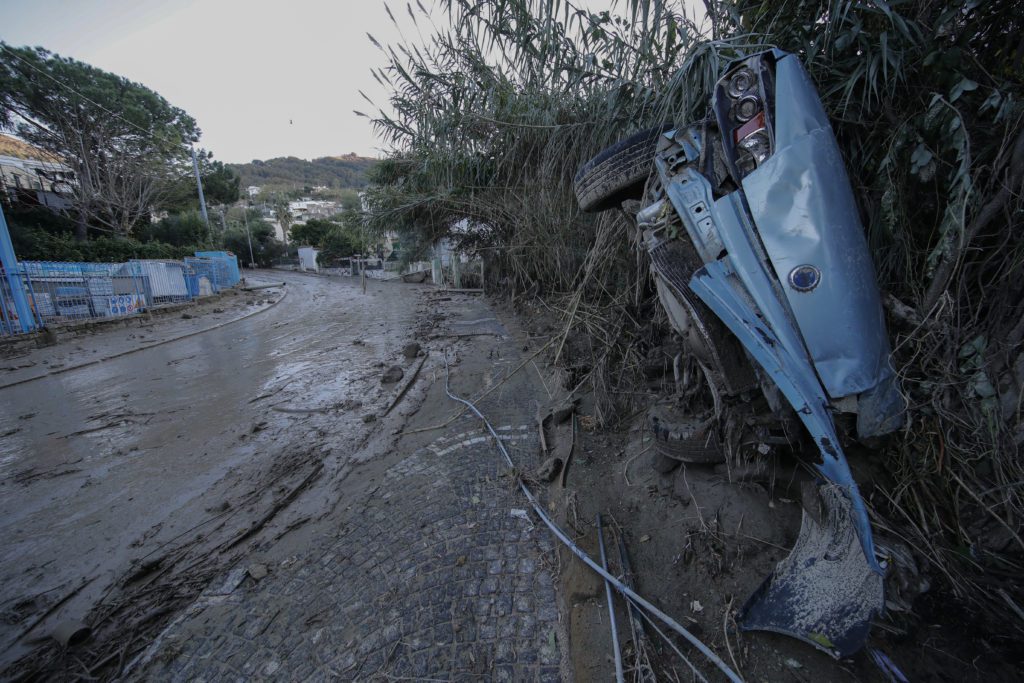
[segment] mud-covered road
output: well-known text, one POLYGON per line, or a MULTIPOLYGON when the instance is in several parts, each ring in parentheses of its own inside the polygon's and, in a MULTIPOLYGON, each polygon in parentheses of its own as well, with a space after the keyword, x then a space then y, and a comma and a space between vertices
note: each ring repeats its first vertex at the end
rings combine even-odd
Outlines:
MULTIPOLYGON (((342 468, 347 453, 364 441, 371 427, 362 418, 379 410, 388 388, 381 387, 379 362, 395 363, 410 332, 419 295, 411 285, 399 292, 372 282, 365 295, 355 283, 294 274, 266 276, 286 283, 287 296, 277 306, 215 329, 102 362, 0 390, 0 535, 4 540, 0 568, 3 664, 9 664, 62 619, 83 619, 98 602, 123 589, 126 575, 177 551, 185 537, 196 552, 205 540, 225 544, 267 522, 283 491, 342 468)), ((123 350, 125 331, 103 331, 79 344, 63 362, 76 363, 96 349, 123 350)), ((146 332, 150 339, 188 334, 210 326, 209 319, 180 320, 179 316, 146 332)))

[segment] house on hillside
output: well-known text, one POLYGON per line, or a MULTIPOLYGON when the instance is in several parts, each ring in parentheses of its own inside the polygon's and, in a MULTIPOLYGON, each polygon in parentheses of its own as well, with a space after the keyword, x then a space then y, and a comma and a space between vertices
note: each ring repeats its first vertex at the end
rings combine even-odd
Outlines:
POLYGON ((315 200, 307 197, 300 200, 289 202, 288 208, 294 222, 299 224, 303 223, 312 218, 327 218, 334 215, 340 211, 340 207, 337 202, 321 200, 315 200))
POLYGON ((20 158, 12 156, 0 155, 0 190, 11 204, 41 205, 56 211, 63 211, 71 208, 70 197, 77 182, 74 171, 65 164, 50 160, 20 158))

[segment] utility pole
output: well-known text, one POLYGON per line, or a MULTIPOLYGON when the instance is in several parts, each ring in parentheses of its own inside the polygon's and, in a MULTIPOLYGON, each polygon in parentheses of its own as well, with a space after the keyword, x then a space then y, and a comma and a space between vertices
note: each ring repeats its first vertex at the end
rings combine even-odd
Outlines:
POLYGON ((248 209, 243 209, 244 211, 243 216, 244 224, 247 236, 248 245, 250 253, 250 267, 254 267, 255 263, 253 252, 251 239, 251 235, 248 224, 247 217, 248 209))
POLYGON ((209 228, 209 221, 202 185, 197 158, 194 146, 192 146, 191 151, 192 160, 197 184, 199 200, 202 218, 209 228))

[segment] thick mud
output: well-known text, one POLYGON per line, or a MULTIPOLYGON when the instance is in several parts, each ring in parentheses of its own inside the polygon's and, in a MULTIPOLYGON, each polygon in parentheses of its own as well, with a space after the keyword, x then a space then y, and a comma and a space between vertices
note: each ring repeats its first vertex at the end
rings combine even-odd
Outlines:
MULTIPOLYGON (((229 551, 323 512, 324 498, 316 496, 318 483, 335 478, 376 427, 370 417, 390 405, 394 388, 380 383, 381 366, 402 360, 401 349, 413 327, 418 300, 415 287, 370 283, 365 294, 353 282, 274 272, 273 279, 287 281, 287 298, 277 306, 200 334, 0 390, 0 528, 5 550, 0 559, 1 638, 4 667, 30 652, 62 620, 92 618, 99 632, 158 621, 135 613, 137 587, 170 597, 155 607, 189 598, 191 578, 209 576, 234 557, 229 551)), ((120 352, 135 331, 102 331, 73 346, 45 351, 71 365, 90 358, 94 349, 120 352)), ((218 320, 173 318, 141 333, 160 340, 207 327, 218 320)), ((229 319, 238 311, 221 310, 214 315, 229 319)), ((258 292, 259 299, 270 302, 272 292, 258 292)))
MULTIPOLYGON (((610 680, 614 675, 607 603, 599 578, 554 542, 513 485, 520 475, 582 548, 597 557, 595 516, 604 515, 612 572, 622 575, 618 539, 631 559, 636 589, 679 621, 749 681, 884 680, 865 652, 839 662, 789 637, 738 629, 735 612, 793 546, 800 528, 800 492, 792 479, 781 474, 766 482, 711 465, 688 465, 664 475, 652 468, 652 441, 642 413, 625 419, 619 431, 598 430, 592 396, 567 394, 577 383, 549 363, 556 328, 535 317, 522 322, 478 299, 407 284, 350 281, 276 272, 288 295, 275 306, 269 293, 209 315, 153 321, 141 329, 151 347, 137 352, 139 330, 106 330, 13 360, 10 377, 57 361, 69 369, 106 351, 110 359, 0 389, 0 526, 5 550, 0 559, 0 668, 5 678, 183 680, 198 676, 254 678, 431 679, 460 675, 508 680, 610 680), (444 357, 452 364, 451 390, 481 400, 480 407, 509 438, 517 468, 507 471, 481 425, 446 396, 444 357), (88 623, 93 636, 79 648, 60 649, 48 635, 69 619, 88 623), (576 398, 575 416, 538 431, 534 416, 576 398), (537 465, 556 454, 568 467, 549 484, 537 465), (421 344, 420 355, 402 353, 409 341, 421 344), (384 384, 386 370, 402 379, 384 384)), ((997 680, 981 672, 1009 670, 990 662, 937 597, 927 594, 927 616, 880 618, 871 641, 914 679, 997 680)), ((676 637, 669 645, 649 626, 633 628, 621 599, 614 604, 628 679, 695 680, 674 646, 712 681, 719 677, 695 649, 676 637)), ((665 389, 648 386, 652 402, 665 389)))

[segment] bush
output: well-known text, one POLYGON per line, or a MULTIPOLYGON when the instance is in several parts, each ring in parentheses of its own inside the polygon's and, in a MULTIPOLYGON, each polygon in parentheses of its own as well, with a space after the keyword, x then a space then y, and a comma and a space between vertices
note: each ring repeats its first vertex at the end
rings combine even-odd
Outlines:
POLYGON ((249 218, 248 223, 248 233, 243 225, 232 223, 223 237, 223 247, 237 255, 241 263, 246 264, 250 263, 250 236, 251 240, 252 256, 260 267, 268 267, 276 260, 281 258, 287 250, 286 246, 275 238, 272 226, 268 223, 258 218, 249 218))
POLYGON ((136 230, 136 237, 143 242, 161 242, 177 246, 197 244, 202 244, 208 242, 210 230, 198 211, 191 211, 172 215, 158 222, 145 225, 136 230))
POLYGON ((17 224, 11 224, 11 238, 18 260, 101 262, 118 263, 134 259, 180 259, 194 254, 195 250, 205 248, 199 245, 173 245, 161 242, 141 242, 137 240, 108 237, 101 237, 82 242, 76 240, 72 233, 51 233, 40 229, 26 228, 17 224))
POLYGON ((358 215, 349 209, 340 220, 309 219, 305 224, 293 226, 289 232, 293 242, 317 247, 320 251, 318 259, 322 264, 330 264, 363 251, 367 245, 356 229, 350 227, 352 222, 358 219, 358 215))

